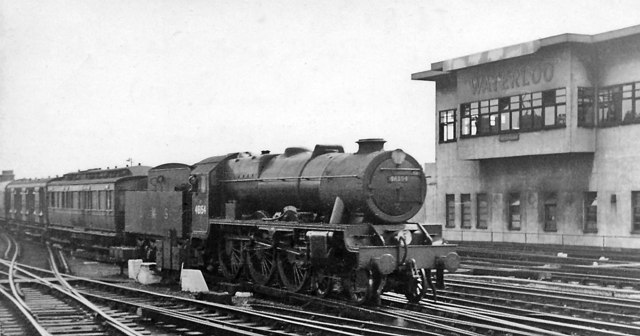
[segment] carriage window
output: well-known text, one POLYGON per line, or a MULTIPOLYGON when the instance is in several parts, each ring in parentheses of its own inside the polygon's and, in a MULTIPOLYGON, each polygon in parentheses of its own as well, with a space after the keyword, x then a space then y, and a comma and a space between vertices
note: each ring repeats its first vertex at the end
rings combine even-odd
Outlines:
POLYGON ((93 191, 86 191, 85 193, 86 197, 85 206, 86 209, 93 209, 93 191))
POLYGON ((509 227, 510 230, 521 230, 521 216, 520 197, 520 193, 510 193, 509 196, 509 227))
POLYGON ((471 201, 470 194, 461 194, 461 227, 464 228, 471 228, 471 201))
POLYGON ((65 191, 65 203, 66 201, 65 207, 68 208, 73 208, 73 203, 74 205, 73 198, 74 200, 73 196, 74 192, 67 191, 66 193, 65 191))
POLYGON ((557 231, 557 224, 556 218, 557 206, 557 193, 550 193, 545 196, 544 205, 544 231, 553 232, 557 231))
POLYGON ((106 209, 112 209, 112 203, 113 191, 109 190, 107 191, 106 192, 106 209))
POLYGON ((439 137, 441 143, 448 142, 452 142, 456 140, 455 135, 456 123, 455 108, 450 110, 440 111, 439 116, 440 120, 439 121, 440 128, 439 129, 440 134, 439 137))
POLYGON ((85 208, 86 200, 86 196, 87 192, 85 191, 80 191, 79 193, 78 191, 79 200, 79 204, 78 208, 83 209, 85 208))
POLYGON ((454 228, 455 226, 455 195, 451 194, 447 194, 446 197, 446 227, 450 228, 454 228))
POLYGON ((584 224, 583 233, 597 233, 597 192, 586 192, 584 195, 584 224))
POLYGON ((483 194, 477 194, 477 229, 488 229, 488 210, 489 210, 487 198, 487 194, 481 193, 483 194))
POLYGON ((640 191, 632 191, 632 232, 635 233, 640 233, 640 191))

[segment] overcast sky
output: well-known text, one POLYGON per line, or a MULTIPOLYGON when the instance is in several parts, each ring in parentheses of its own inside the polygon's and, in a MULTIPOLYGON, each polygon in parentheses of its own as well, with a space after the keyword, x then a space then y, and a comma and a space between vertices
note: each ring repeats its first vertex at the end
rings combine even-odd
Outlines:
POLYGON ((409 80, 412 73, 427 70, 433 62, 564 33, 594 34, 640 24, 640 4, 636 1, 513 1, 371 1, 266 1, 54 0, 0 0, 0 169, 13 169, 18 177, 47 177, 81 169, 125 166, 127 158, 152 166, 167 162, 195 163, 206 157, 237 151, 269 150, 279 153, 291 145, 312 148, 316 144, 343 144, 348 152, 356 150, 355 141, 361 138, 385 137, 388 149, 402 148, 422 162, 434 161, 435 140, 434 84, 409 80))

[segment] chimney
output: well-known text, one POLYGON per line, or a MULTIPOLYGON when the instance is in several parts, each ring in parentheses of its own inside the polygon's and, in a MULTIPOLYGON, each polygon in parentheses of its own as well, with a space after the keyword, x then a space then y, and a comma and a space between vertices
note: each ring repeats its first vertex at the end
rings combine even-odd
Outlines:
POLYGON ((355 142, 359 144, 359 148, 357 154, 367 154, 378 151, 383 151, 384 147, 385 140, 381 138, 370 138, 366 139, 361 139, 355 142))

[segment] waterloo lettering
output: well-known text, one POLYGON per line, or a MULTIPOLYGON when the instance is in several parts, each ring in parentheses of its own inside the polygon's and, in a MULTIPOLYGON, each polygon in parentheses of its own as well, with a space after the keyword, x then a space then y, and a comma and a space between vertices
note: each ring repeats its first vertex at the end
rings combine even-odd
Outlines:
POLYGON ((469 81, 473 95, 495 92, 538 84, 542 81, 549 82, 553 79, 554 73, 554 65, 551 63, 541 63, 534 65, 526 65, 503 71, 499 71, 495 74, 483 75, 474 77, 469 81))

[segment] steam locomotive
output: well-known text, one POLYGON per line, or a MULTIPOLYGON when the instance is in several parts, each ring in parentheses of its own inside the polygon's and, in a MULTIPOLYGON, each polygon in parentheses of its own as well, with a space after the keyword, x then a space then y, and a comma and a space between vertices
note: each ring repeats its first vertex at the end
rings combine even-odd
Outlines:
POLYGON ((441 226, 407 222, 421 209, 426 193, 425 176, 418 162, 400 149, 385 151, 383 139, 362 139, 357 153, 345 153, 341 145, 317 145, 313 151, 296 147, 288 148, 281 154, 241 152, 207 158, 193 165, 170 163, 151 168, 143 166, 79 171, 54 179, 22 180, 5 183, 1 214, 7 227, 22 234, 81 247, 124 254, 139 253, 165 270, 178 270, 182 267, 197 267, 210 272, 218 272, 231 282, 246 276, 259 285, 280 284, 292 292, 311 291, 322 297, 333 292, 346 294, 347 298, 357 304, 378 300, 382 292, 392 290, 404 293, 411 303, 420 300, 433 285, 431 271, 435 270, 436 285, 443 286, 443 270, 455 271, 460 263, 454 246, 441 242, 441 226))

